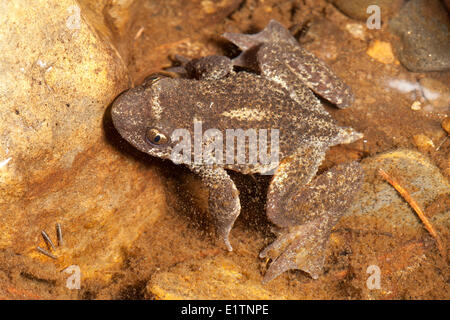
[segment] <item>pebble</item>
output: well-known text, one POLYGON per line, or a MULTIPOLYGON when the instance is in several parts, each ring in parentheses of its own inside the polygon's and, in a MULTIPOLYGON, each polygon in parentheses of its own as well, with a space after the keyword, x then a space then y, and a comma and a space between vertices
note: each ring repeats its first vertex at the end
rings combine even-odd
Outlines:
POLYGON ((446 134, 450 134, 450 117, 446 117, 442 122, 441 125, 443 129, 448 133, 446 134))
POLYGON ((401 39, 396 43, 396 50, 399 59, 404 66, 411 71, 416 72, 441 71, 450 69, 450 23, 448 15, 445 8, 439 0, 411 0, 404 5, 397 16, 389 22, 390 30, 401 39))
POLYGON ((413 141, 416 146, 421 150, 427 150, 431 148, 435 148, 435 146, 433 142, 429 137, 424 134, 413 135, 413 141))
POLYGON ((450 88, 446 85, 439 81, 431 78, 423 78, 419 80, 419 81, 423 95, 428 101, 432 106, 434 110, 432 111, 441 112, 445 112, 449 110, 450 106, 450 88))
POLYGON ((364 27, 362 24, 356 23, 349 23, 345 25, 347 31, 351 34, 353 38, 365 41, 365 32, 364 27))
POLYGON ((381 63, 386 64, 391 64, 395 62, 395 57, 393 53, 391 44, 388 42, 378 40, 374 40, 370 45, 367 51, 366 52, 369 56, 381 63))
POLYGON ((421 109, 421 102, 419 101, 414 101, 411 106, 411 109, 415 111, 417 111, 421 109))

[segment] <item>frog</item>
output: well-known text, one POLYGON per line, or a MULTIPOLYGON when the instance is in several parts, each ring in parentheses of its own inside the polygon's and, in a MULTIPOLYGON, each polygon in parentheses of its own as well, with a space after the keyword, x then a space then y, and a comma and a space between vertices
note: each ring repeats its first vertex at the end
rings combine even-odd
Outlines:
MULTIPOLYGON (((112 104, 111 115, 115 128, 126 141, 139 150, 152 156, 187 166, 194 174, 198 175, 208 191, 208 210, 214 221, 217 236, 229 251, 233 250, 230 240, 230 233, 241 209, 239 192, 230 176, 229 170, 244 174, 271 174, 266 199, 266 214, 277 238, 260 252, 259 257, 270 262, 261 282, 267 283, 289 270, 301 270, 316 280, 323 272, 327 247, 332 230, 352 204, 360 188, 363 175, 362 167, 358 161, 338 164, 318 174, 319 169, 330 147, 355 142, 364 136, 350 127, 340 126, 325 108, 321 99, 325 99, 338 108, 343 109, 352 105, 354 98, 352 91, 323 61, 304 49, 293 35, 279 22, 272 20, 263 30, 254 34, 226 33, 222 36, 242 50, 240 55, 232 59, 225 56, 213 55, 184 61, 178 68, 178 77, 157 74, 147 77, 141 85, 129 89, 118 96, 112 104), (189 133, 187 146, 191 151, 195 146, 195 125, 200 123, 203 129, 226 134, 229 129, 278 130, 277 161, 262 162, 222 161, 196 161, 191 153, 182 161, 174 159, 174 150, 179 147, 180 138, 173 134, 181 127, 189 133)), ((201 140, 201 146, 209 148, 215 139, 201 140)), ((245 152, 251 149, 246 145, 245 152)))

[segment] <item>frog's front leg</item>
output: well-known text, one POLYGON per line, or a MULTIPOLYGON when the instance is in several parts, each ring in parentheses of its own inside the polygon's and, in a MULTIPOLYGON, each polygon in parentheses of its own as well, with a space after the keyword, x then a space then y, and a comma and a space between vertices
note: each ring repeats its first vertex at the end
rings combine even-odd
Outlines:
POLYGON ((201 80, 217 80, 223 78, 229 74, 233 72, 233 64, 232 60, 227 57, 218 55, 212 55, 196 59, 189 60, 189 59, 182 56, 177 55, 176 60, 182 65, 177 67, 173 67, 166 70, 167 71, 175 72, 184 77, 201 80))
POLYGON ((201 177, 203 182, 209 190, 209 212, 214 217, 217 230, 218 237, 223 240, 228 250, 232 252, 232 247, 229 241, 229 235, 232 227, 236 219, 239 215, 241 206, 240 207, 239 193, 234 183, 226 171, 221 167, 210 165, 192 165, 191 169, 201 177))
POLYGON ((310 160, 293 161, 288 165, 280 166, 280 170, 276 172, 269 190, 268 201, 268 218, 281 229, 277 239, 260 253, 260 257, 271 257, 273 261, 265 275, 264 282, 268 282, 289 269, 298 269, 307 272, 315 279, 321 274, 325 258, 324 254, 331 230, 350 205, 361 184, 362 170, 358 162, 340 165, 333 168, 309 181, 307 177, 300 174, 301 179, 296 179, 295 168, 301 168, 301 164, 310 160), (284 188, 280 188, 280 180, 291 182, 284 188))

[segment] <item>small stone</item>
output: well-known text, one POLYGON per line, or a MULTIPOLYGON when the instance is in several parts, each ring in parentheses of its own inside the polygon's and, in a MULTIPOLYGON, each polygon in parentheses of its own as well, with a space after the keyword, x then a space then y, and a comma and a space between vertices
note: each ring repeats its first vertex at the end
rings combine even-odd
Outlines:
POLYGON ((411 106, 411 109, 415 111, 417 111, 421 109, 421 102, 419 101, 414 101, 411 106))
POLYGON ((411 0, 404 5, 397 16, 389 22, 390 29, 401 39, 396 44, 396 49, 399 59, 406 68, 413 72, 432 71, 442 71, 450 68, 450 22, 446 10, 439 0, 411 0))
POLYGON ((215 3, 211 1, 202 1, 201 4, 202 7, 206 14, 212 14, 216 13, 217 9, 215 3))
POLYGON ((365 33, 364 26, 358 23, 349 23, 345 26, 347 31, 351 34, 353 38, 365 41, 365 33))
POLYGON ((414 135, 413 138, 414 144, 420 149, 426 150, 432 148, 436 147, 435 146, 433 142, 430 138, 423 134, 417 134, 419 135, 414 135))
POLYGON ((437 80, 430 78, 424 78, 419 81, 422 92, 425 98, 429 101, 433 108, 437 112, 445 112, 449 110, 450 104, 450 88, 441 82, 437 80))
POLYGON ((450 134, 450 117, 446 117, 442 122, 441 124, 443 129, 448 133, 446 134, 450 134))
POLYGON ((378 40, 374 40, 370 45, 366 53, 371 57, 379 62, 386 64, 390 64, 395 62, 395 58, 393 53, 391 44, 388 42, 378 40))
POLYGON ((354 0, 350 1, 346 0, 331 0, 332 3, 345 14, 352 18, 363 21, 367 20, 371 14, 367 13, 367 8, 372 5, 376 5, 380 7, 382 20, 387 17, 392 16, 400 7, 404 0, 354 0))

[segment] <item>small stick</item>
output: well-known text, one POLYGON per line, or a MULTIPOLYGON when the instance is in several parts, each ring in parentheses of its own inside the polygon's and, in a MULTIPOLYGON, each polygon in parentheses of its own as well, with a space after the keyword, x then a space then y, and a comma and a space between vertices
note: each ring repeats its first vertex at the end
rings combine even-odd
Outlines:
POLYGON ((36 249, 41 253, 53 259, 57 259, 57 257, 44 249, 38 246, 36 249))
POLYGON ((439 150, 446 141, 448 137, 448 134, 446 137, 442 139, 442 140, 439 144, 436 149, 436 151, 440 151, 439 150))
POLYGON ((442 256, 446 257, 445 251, 442 243, 440 238, 430 222, 418 204, 411 196, 408 191, 399 184, 396 179, 388 175, 381 167, 378 171, 381 176, 393 186, 408 203, 412 207, 419 217, 422 222, 424 223, 425 227, 430 234, 434 237, 437 243, 438 248, 442 256))
POLYGON ((58 241, 58 246, 62 246, 63 244, 63 240, 61 227, 60 223, 57 223, 56 225, 56 229, 58 241))
POLYGON ((134 38, 134 40, 137 40, 142 34, 145 29, 144 27, 141 27, 136 34, 134 38))
POLYGON ((47 235, 45 231, 43 231, 41 232, 43 239, 44 237, 45 242, 50 246, 51 246, 52 250, 55 250, 55 247, 49 236, 47 235))

